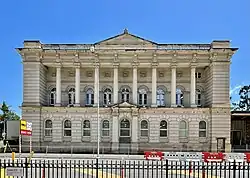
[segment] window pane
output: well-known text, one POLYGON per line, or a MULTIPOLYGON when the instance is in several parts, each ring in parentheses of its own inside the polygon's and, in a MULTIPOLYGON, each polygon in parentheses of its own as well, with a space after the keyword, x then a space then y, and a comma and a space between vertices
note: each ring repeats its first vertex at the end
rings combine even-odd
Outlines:
POLYGON ((103 127, 104 129, 107 128, 105 129, 109 128, 109 121, 103 121, 102 129, 103 127))
POLYGON ((180 129, 186 129, 186 122, 185 121, 181 121, 180 124, 180 129))
POLYGON ((64 136, 71 136, 71 130, 64 130, 64 136))
POLYGON ((141 136, 144 137, 148 137, 148 130, 141 130, 141 136))
POLYGON ((125 121, 121 121, 120 128, 130 128, 130 124, 128 120, 123 120, 125 121))
POLYGON ((200 121, 199 124, 199 129, 206 129, 206 122, 204 121, 200 121))
POLYGON ((46 120, 45 124, 45 128, 52 128, 52 121, 50 120, 46 120))
POLYGON ((67 119, 64 123, 64 128, 71 128, 71 122, 68 120, 67 119))
POLYGON ((145 121, 141 121, 141 129, 148 129, 148 122, 144 120, 145 121))
POLYGON ((160 129, 167 129, 167 122, 165 121, 161 121, 160 125, 160 129))
POLYGON ((90 130, 83 130, 83 136, 90 136, 90 130))
POLYGON ((109 130, 102 130, 102 136, 109 136, 109 130))
POLYGON ((206 137, 206 131, 199 131, 199 137, 206 137))
POLYGON ((185 130, 180 130, 179 133, 179 137, 187 137, 187 131, 185 130))
POLYGON ((160 130, 160 137, 167 137, 167 130, 160 130))
POLYGON ((127 130, 121 129, 120 134, 120 136, 130 136, 130 130, 127 130))
POLYGON ((90 121, 86 120, 83 122, 83 128, 90 128, 90 121))
POLYGON ((52 130, 50 129, 46 129, 45 132, 45 136, 52 136, 52 130))

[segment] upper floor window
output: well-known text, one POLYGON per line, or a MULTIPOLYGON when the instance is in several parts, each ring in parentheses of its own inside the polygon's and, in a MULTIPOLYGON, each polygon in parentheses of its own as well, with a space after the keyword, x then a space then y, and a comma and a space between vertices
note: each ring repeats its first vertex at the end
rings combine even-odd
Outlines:
POLYGON ((53 88, 50 92, 50 105, 53 106, 56 104, 56 88, 53 88))
POLYGON ((144 89, 139 89, 139 105, 147 105, 147 91, 144 89))
POLYGON ((83 136, 90 136, 91 135, 90 130, 91 132, 90 128, 91 130, 90 125, 90 121, 88 120, 84 120, 83 125, 83 136))
POLYGON ((111 89, 107 88, 104 90, 104 98, 103 102, 104 100, 104 105, 110 105, 111 103, 111 95, 112 97, 111 93, 111 89))
POLYGON ((163 90, 162 89, 158 89, 157 92, 157 106, 165 106, 165 94, 163 90))
POLYGON ((110 131, 110 125, 108 120, 104 120, 102 123, 102 135, 103 137, 107 137, 111 134, 109 133, 110 131))
POLYGON ((123 89, 122 90, 121 94, 122 98, 122 102, 129 102, 129 91, 130 93, 129 89, 125 88, 123 89))
POLYGON ((69 120, 65 120, 64 123, 64 136, 69 137, 71 136, 71 121, 69 120))
POLYGON ((185 121, 181 121, 179 125, 179 137, 184 138, 186 138, 188 135, 188 129, 187 122, 185 121))
POLYGON ((199 137, 206 137, 207 135, 206 130, 207 132, 206 123, 205 121, 200 121, 199 124, 199 137))
POLYGON ((86 104, 89 105, 93 105, 94 103, 94 93, 93 89, 88 89, 86 93, 86 104))
POLYGON ((68 94, 69 104, 71 105, 75 104, 75 89, 74 88, 70 88, 68 94))
POLYGON ((140 127, 141 131, 141 137, 148 137, 148 122, 146 120, 142 120, 141 123, 141 129, 140 127))
POLYGON ((195 78, 198 79, 202 77, 202 76, 200 72, 196 72, 195 74, 195 78))
POLYGON ((183 92, 181 89, 177 88, 176 93, 176 105, 179 106, 183 106, 183 101, 184 97, 183 92))
POLYGON ((201 90, 200 89, 196 89, 196 104, 197 106, 201 106, 201 90))
POLYGON ((165 120, 162 120, 160 123, 160 137, 167 137, 168 133, 167 132, 167 126, 168 128, 167 123, 165 120))
POLYGON ((49 119, 45 121, 45 128, 44 126, 45 132, 44 133, 45 137, 51 137, 52 135, 52 120, 49 119))

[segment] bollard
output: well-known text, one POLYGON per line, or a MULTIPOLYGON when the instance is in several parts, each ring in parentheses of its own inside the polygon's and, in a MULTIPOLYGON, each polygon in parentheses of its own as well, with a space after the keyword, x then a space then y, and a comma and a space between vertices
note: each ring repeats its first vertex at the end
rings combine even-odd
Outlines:
POLYGON ((16 160, 15 159, 15 152, 12 152, 12 161, 16 160))

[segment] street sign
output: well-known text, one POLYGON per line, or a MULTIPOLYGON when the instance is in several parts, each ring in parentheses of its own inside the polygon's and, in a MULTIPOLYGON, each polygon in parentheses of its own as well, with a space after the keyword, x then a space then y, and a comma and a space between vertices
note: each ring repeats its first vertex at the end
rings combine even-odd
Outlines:
POLYGON ((20 120, 20 134, 22 135, 26 135, 31 136, 32 134, 32 123, 30 122, 25 121, 27 120, 20 120))
POLYGON ((6 170, 6 176, 19 176, 17 177, 21 176, 24 176, 23 172, 23 168, 19 167, 7 167, 6 170))

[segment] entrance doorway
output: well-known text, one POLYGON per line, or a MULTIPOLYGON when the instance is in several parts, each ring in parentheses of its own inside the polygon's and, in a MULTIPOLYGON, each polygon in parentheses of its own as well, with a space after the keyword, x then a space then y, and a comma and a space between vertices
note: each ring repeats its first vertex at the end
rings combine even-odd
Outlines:
POLYGON ((119 153, 125 154, 130 153, 131 147, 131 128, 130 121, 127 119, 123 119, 122 121, 121 119, 120 126, 119 143, 119 153))

